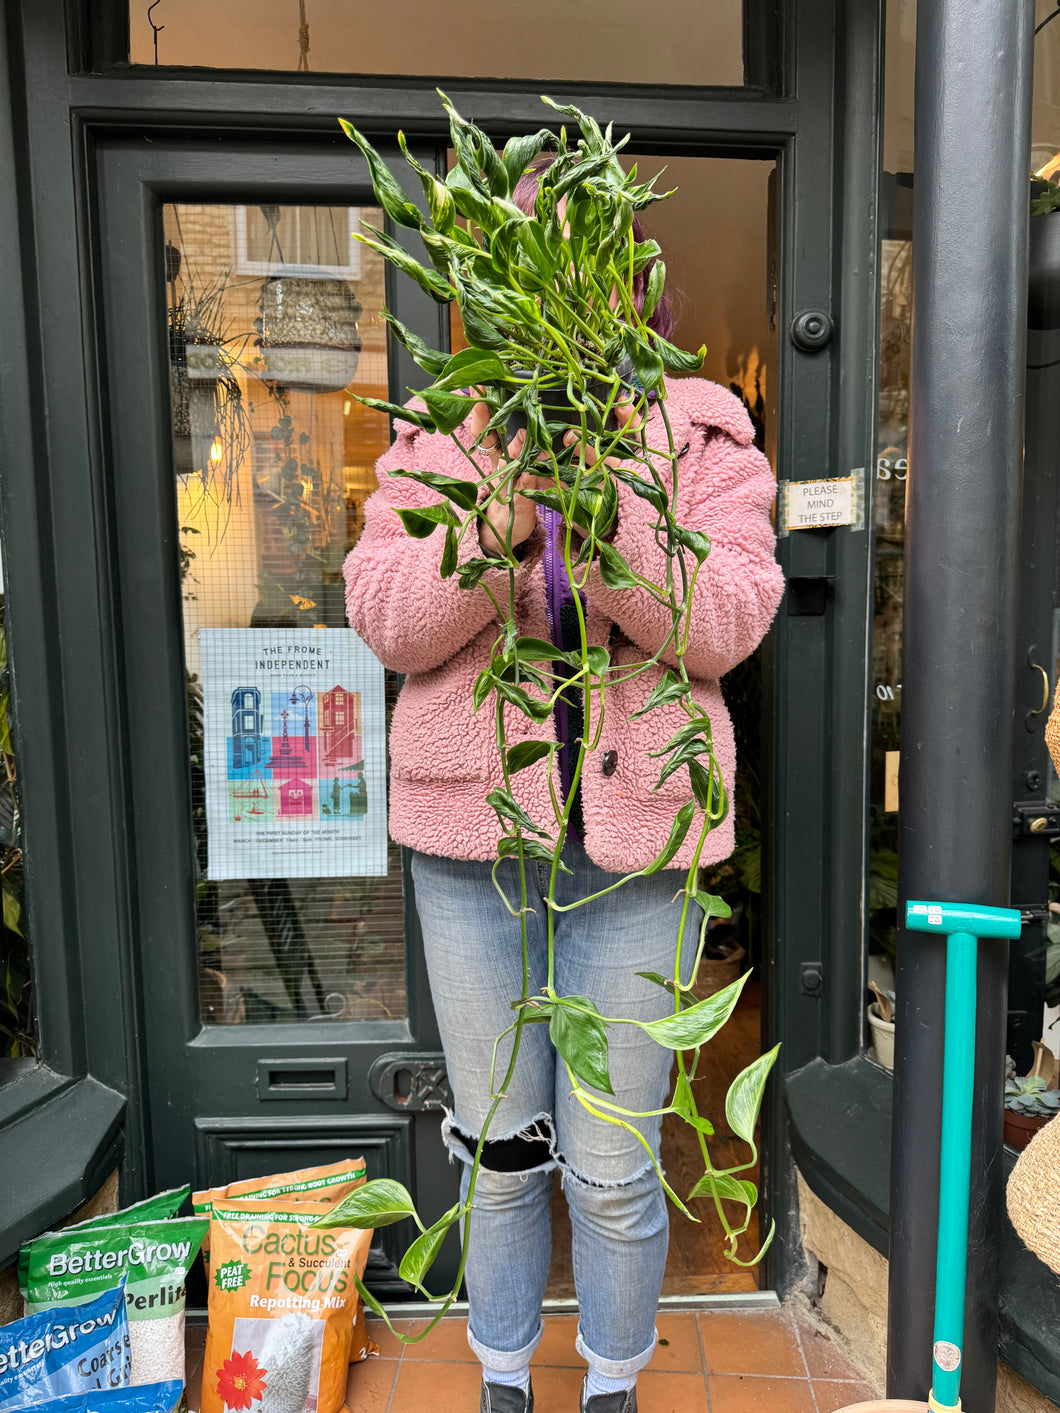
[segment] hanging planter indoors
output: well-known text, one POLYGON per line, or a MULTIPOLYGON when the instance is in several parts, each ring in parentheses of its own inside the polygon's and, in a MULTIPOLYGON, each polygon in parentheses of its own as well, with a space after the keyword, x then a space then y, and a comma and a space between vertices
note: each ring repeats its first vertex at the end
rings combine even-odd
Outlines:
POLYGON ((361 344, 357 323, 363 309, 347 282, 310 266, 289 266, 264 279, 260 301, 260 364, 255 369, 262 378, 294 390, 320 392, 341 391, 351 382, 356 371, 361 344))

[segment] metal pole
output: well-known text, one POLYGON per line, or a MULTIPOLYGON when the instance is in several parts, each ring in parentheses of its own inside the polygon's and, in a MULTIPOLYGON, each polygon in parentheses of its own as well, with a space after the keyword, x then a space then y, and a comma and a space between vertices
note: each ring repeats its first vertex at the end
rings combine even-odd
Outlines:
MULTIPOLYGON (((1022 439, 1033 0, 919 0, 917 30, 914 235, 914 299, 906 558, 900 823, 901 899, 922 897, 1006 905, 1009 891, 1015 609, 1022 439)), ((902 931, 898 947, 888 1338, 888 1396, 926 1400, 931 1377, 939 1171, 945 946, 940 938, 902 931)), ((992 1413, 995 1404, 997 1349, 997 1260, 1002 1210, 1001 1131, 1008 947, 999 944, 979 949, 971 1179, 971 1223, 962 1386, 968 1413, 992 1413)))

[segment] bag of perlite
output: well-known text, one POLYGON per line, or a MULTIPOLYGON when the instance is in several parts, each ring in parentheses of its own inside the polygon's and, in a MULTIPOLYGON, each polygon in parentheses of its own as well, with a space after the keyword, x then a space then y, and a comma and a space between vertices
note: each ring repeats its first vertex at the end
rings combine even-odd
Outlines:
POLYGON ((80 1304, 126 1277, 125 1296, 132 1361, 130 1384, 139 1385, 184 1378, 185 1279, 199 1251, 208 1223, 204 1218, 190 1217, 83 1228, 76 1227, 49 1233, 28 1244, 25 1297, 29 1311, 45 1310, 54 1306, 80 1304))
MULTIPOLYGON (((64 1228, 65 1232, 119 1224, 128 1224, 138 1221, 170 1218, 178 1211, 190 1193, 190 1184, 179 1188, 164 1191, 115 1212, 101 1214, 64 1228)), ((26 1266, 30 1247, 28 1243, 20 1249, 18 1265, 18 1279, 21 1292, 25 1297, 26 1289, 26 1266)))
POLYGON ((34 1413, 176 1413, 183 1397, 183 1385, 178 1381, 168 1381, 136 1387, 128 1387, 66 1396, 35 1406, 34 1413))
POLYGON ((337 1413, 344 1405, 353 1313, 358 1299, 353 1276, 362 1277, 373 1232, 349 1228, 313 1229, 315 1218, 333 1212, 333 1203, 273 1201, 215 1201, 211 1221, 211 1276, 208 1298, 209 1323, 202 1375, 201 1413, 253 1408, 253 1413, 337 1413))
POLYGON ((85 1394, 108 1388, 120 1388, 128 1383, 130 1372, 130 1348, 123 1287, 111 1279, 111 1289, 76 1307, 62 1306, 34 1314, 0 1328, 0 1412, 39 1406, 66 1394, 85 1394))

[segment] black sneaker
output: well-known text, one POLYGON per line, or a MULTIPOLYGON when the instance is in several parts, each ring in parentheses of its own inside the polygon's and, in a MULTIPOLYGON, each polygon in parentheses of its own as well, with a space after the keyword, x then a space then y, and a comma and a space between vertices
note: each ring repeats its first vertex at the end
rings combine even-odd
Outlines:
POLYGON ((483 1381, 481 1390, 480 1413, 533 1413, 534 1401, 532 1381, 525 1392, 517 1387, 487 1383, 483 1381))
POLYGON ((587 1380, 583 1380, 579 1404, 580 1413, 637 1413, 636 1389, 609 1394, 597 1395, 587 1398, 585 1392, 587 1380))

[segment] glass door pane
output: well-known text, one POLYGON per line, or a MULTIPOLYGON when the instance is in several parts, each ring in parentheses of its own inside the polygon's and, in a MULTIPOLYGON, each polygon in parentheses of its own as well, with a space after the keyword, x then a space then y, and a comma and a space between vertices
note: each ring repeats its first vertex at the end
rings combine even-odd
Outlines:
POLYGON ((306 6, 303 26, 295 0, 191 0, 166 4, 148 15, 148 5, 141 0, 129 7, 131 59, 134 64, 258 70, 471 77, 555 81, 740 86, 744 83, 743 0, 665 0, 648 15, 636 0, 585 0, 574 8, 563 0, 541 0, 531 9, 513 0, 457 0, 441 12, 432 0, 408 0, 401 6, 365 6, 354 14, 345 0, 316 0, 306 6))
POLYGON ((197 967, 201 1021, 208 1026, 391 1019, 407 1015, 401 852, 386 836, 385 728, 397 685, 346 627, 341 564, 362 530, 364 501, 375 487, 374 462, 390 443, 387 418, 359 403, 353 393, 386 398, 388 383, 382 261, 350 237, 361 219, 382 226, 381 211, 340 206, 166 205, 164 212, 174 470, 176 481, 196 860, 197 967))

